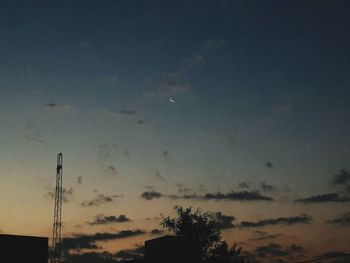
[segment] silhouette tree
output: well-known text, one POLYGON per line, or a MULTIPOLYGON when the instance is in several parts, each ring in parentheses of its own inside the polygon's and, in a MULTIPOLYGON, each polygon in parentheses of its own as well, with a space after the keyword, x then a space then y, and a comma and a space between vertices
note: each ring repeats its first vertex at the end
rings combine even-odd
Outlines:
POLYGON ((221 233, 217 223, 212 215, 208 212, 203 212, 198 209, 196 211, 192 211, 192 207, 184 208, 180 206, 174 206, 178 217, 174 218, 166 217, 162 220, 161 225, 168 230, 173 232, 178 236, 183 237, 192 247, 198 256, 199 262, 210 263, 234 263, 243 262, 243 259, 239 256, 241 248, 237 248, 236 243, 233 247, 229 248, 227 242, 222 240, 221 233))

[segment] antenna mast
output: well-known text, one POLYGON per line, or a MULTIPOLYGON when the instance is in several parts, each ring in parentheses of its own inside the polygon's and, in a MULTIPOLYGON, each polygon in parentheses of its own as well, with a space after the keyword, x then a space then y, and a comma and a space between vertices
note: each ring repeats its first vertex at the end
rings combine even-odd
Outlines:
POLYGON ((61 220, 62 204, 62 153, 58 153, 57 158, 56 179, 55 196, 54 219, 53 228, 52 242, 51 251, 51 263, 60 263, 61 261, 61 226, 62 224, 61 220))

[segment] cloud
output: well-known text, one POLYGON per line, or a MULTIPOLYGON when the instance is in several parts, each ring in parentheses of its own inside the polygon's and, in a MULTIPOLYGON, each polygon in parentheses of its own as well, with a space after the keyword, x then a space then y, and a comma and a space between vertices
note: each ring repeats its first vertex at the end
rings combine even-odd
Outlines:
POLYGON ((67 255, 64 262, 67 263, 82 263, 80 262, 89 263, 97 262, 102 263, 117 263, 120 261, 115 260, 113 255, 107 252, 100 253, 94 252, 87 252, 89 253, 77 254, 71 254, 67 255))
POLYGON ((51 111, 56 111, 65 112, 74 111, 77 109, 71 105, 58 104, 53 102, 50 103, 48 103, 44 105, 45 107, 51 111))
POLYGON ((59 105, 55 103, 49 103, 45 105, 46 107, 53 108, 59 107, 59 105))
POLYGON ((118 174, 117 167, 111 164, 114 153, 115 150, 118 149, 118 146, 114 144, 111 145, 107 144, 100 144, 102 145, 98 145, 97 160, 97 162, 106 176, 115 176, 118 174))
POLYGON ((343 170, 340 170, 339 174, 335 174, 333 177, 332 183, 336 185, 346 185, 350 183, 350 173, 345 169, 341 169, 343 170))
POLYGON ((216 227, 218 227, 220 229, 227 229, 235 227, 236 226, 232 223, 235 219, 235 217, 233 216, 229 216, 225 215, 220 212, 217 212, 213 214, 213 217, 215 221, 216 227))
POLYGON ((164 233, 164 231, 159 229, 154 229, 149 232, 154 235, 159 235, 163 233, 164 233))
POLYGON ((260 257, 266 257, 267 255, 280 256, 286 256, 291 254, 284 250, 283 250, 281 245, 274 243, 270 243, 269 245, 261 246, 257 247, 255 251, 257 252, 260 257))
POLYGON ((219 192, 214 194, 210 193, 205 194, 202 198, 209 200, 222 200, 241 201, 272 201, 274 200, 270 197, 262 195, 257 191, 242 191, 240 192, 233 192, 226 194, 221 193, 219 192))
POLYGON ((350 193, 350 185, 345 187, 345 191, 348 193, 350 193))
POLYGON ((43 137, 41 132, 38 130, 34 128, 33 128, 31 124, 26 125, 25 138, 29 141, 41 144, 45 144, 47 142, 41 137, 43 137))
POLYGON ((302 246, 293 244, 291 244, 288 248, 287 246, 287 251, 290 251, 292 253, 296 253, 305 252, 305 250, 302 246))
POLYGON ((190 67, 198 66, 206 64, 205 63, 205 59, 203 55, 195 54, 190 56, 186 58, 185 58, 183 62, 185 66, 190 67))
POLYGON ((260 257, 265 258, 270 255, 271 256, 280 256, 284 257, 285 256, 289 256, 296 253, 304 253, 305 249, 301 246, 293 244, 284 248, 280 245, 275 243, 271 243, 268 245, 256 247, 255 251, 260 257))
POLYGON ((337 193, 330 193, 328 194, 314 195, 310 197, 305 198, 297 199, 294 201, 297 202, 307 204, 316 203, 335 202, 348 202, 350 201, 350 197, 345 196, 341 196, 337 193))
POLYGON ((250 183, 248 182, 240 182, 239 184, 238 182, 238 187, 247 189, 250 188, 250 183))
POLYGON ((273 168, 273 166, 272 162, 269 162, 269 161, 265 163, 265 167, 269 168, 273 168))
POLYGON ((38 135, 30 134, 26 134, 25 138, 26 136, 26 140, 27 139, 30 141, 36 142, 41 144, 45 144, 46 142, 45 140, 40 138, 38 135))
POLYGON ((239 226, 243 228, 250 227, 264 227, 270 225, 283 225, 302 224, 307 224, 312 222, 312 217, 306 214, 302 214, 297 216, 291 217, 281 217, 273 219, 268 219, 260 220, 256 222, 244 221, 241 222, 239 226))
POLYGON ((141 194, 141 198, 143 198, 147 200, 157 199, 162 197, 163 195, 161 193, 154 191, 146 191, 148 192, 144 192, 141 194))
POLYGON ((268 234, 267 232, 261 231, 254 231, 253 233, 257 236, 253 238, 248 239, 254 241, 258 241, 270 239, 274 239, 282 236, 284 235, 280 233, 274 234, 268 234))
POLYGON ((349 262, 350 257, 350 253, 349 252, 337 251, 330 251, 321 254, 311 259, 303 261, 298 262, 300 263, 315 262, 320 262, 320 260, 324 260, 340 258, 340 261, 333 261, 331 262, 338 263, 342 263, 349 262))
POLYGON ((119 113, 123 115, 132 116, 136 115, 138 112, 135 110, 131 110, 123 109, 125 110, 120 110, 119 113))
POLYGON ((107 216, 101 215, 97 215, 94 220, 93 222, 89 222, 90 225, 102 225, 114 223, 118 223, 131 222, 131 221, 127 216, 122 214, 117 217, 113 215, 107 216))
POLYGON ((84 207, 99 206, 106 203, 110 203, 114 201, 114 199, 123 196, 121 195, 109 195, 99 194, 97 197, 89 201, 84 201, 81 205, 84 207))
POLYGON ((127 149, 126 148, 123 152, 123 156, 127 156, 126 157, 130 155, 130 151, 127 149))
POLYGON ((108 165, 105 169, 105 171, 106 175, 111 176, 116 176, 117 174, 117 169, 116 167, 112 165, 108 165))
POLYGON ((184 78, 185 77, 181 74, 177 73, 173 73, 165 76, 161 81, 160 85, 163 90, 172 94, 175 94, 187 92, 190 90, 190 85, 188 80, 184 78))
POLYGON ((68 251, 71 249, 97 249, 99 248, 94 242, 91 237, 87 236, 77 236, 75 237, 69 237, 63 238, 61 243, 61 247, 64 251, 68 251))
POLYGON ((141 230, 137 229, 138 230, 125 230, 117 232, 111 233, 97 233, 89 235, 79 234, 72 237, 66 237, 62 239, 62 248, 65 252, 71 249, 96 249, 98 248, 96 244, 95 243, 99 241, 105 241, 125 238, 145 234, 145 232, 141 230))
POLYGON ((343 188, 344 191, 345 189, 345 192, 350 193, 350 174, 346 169, 342 169, 338 174, 333 175, 331 182, 332 185, 337 186, 343 188))
POLYGON ((348 212, 346 213, 341 215, 336 218, 332 219, 333 220, 328 220, 327 223, 340 225, 345 226, 349 226, 350 224, 350 212, 348 212))
POLYGON ((177 187, 177 191, 181 193, 189 193, 193 191, 193 189, 185 187, 182 183, 180 183, 176 184, 177 187))
MULTIPOLYGON (((169 73, 171 74, 166 74, 161 77, 157 82, 157 87, 147 92, 146 91, 146 96, 151 99, 161 99, 165 97, 175 96, 185 94, 191 91, 191 86, 189 80, 188 80, 180 73, 169 73)), ((151 85, 154 86, 154 84, 151 85)))
POLYGON ((143 120, 137 120, 137 124, 140 125, 144 124, 146 122, 143 120))
POLYGON ((127 261, 141 259, 144 255, 145 251, 145 247, 143 246, 139 246, 133 249, 129 249, 121 250, 116 253, 115 252, 115 257, 120 260, 129 260, 127 261))
POLYGON ((168 195, 155 191, 149 191, 141 194, 141 197, 147 200, 150 200, 158 198, 182 199, 193 199, 206 201, 207 200, 219 200, 242 201, 272 201, 274 200, 270 197, 265 196, 261 195, 258 191, 254 191, 248 192, 249 191, 237 192, 232 192, 227 194, 219 193, 221 192, 215 193, 207 193, 201 196, 201 195, 194 194, 174 195, 172 194, 168 195))
POLYGON ((98 154, 97 156, 98 160, 110 160, 113 155, 113 153, 116 149, 120 148, 115 144, 100 144, 102 145, 98 145, 98 154))
POLYGON ((276 190, 276 187, 272 185, 265 182, 261 182, 260 184, 256 185, 253 184, 249 182, 240 182, 239 184, 238 182, 238 187, 244 189, 251 189, 252 191, 259 192, 259 190, 261 190, 265 192, 272 192, 276 190))
POLYGON ((162 176, 161 175, 159 172, 160 171, 156 171, 156 172, 154 176, 158 179, 164 182, 165 180, 166 179, 162 176))
POLYGON ((170 194, 168 195, 163 194, 156 191, 146 191, 148 192, 144 192, 141 194, 141 198, 143 198, 147 200, 149 200, 161 198, 168 198, 173 200, 182 199, 200 199, 200 197, 196 195, 191 195, 185 194, 181 196, 179 195, 170 194))
MULTIPOLYGON (((225 48, 227 43, 225 39, 210 39, 206 41, 202 44, 202 47, 207 50, 220 50, 225 48)), ((226 0, 229 1, 231 0, 226 0)))
POLYGON ((262 182, 261 185, 262 190, 269 192, 274 191, 277 189, 273 186, 264 182, 262 182))
POLYGON ((63 202, 68 202, 71 197, 73 196, 73 192, 74 192, 73 188, 68 188, 70 189, 64 188, 62 190, 62 198, 63 202))
MULTIPOLYGON (((62 191, 62 201, 66 203, 68 203, 71 199, 72 198, 74 193, 74 189, 72 188, 66 189, 68 188, 63 188, 62 191)), ((53 191, 48 193, 45 195, 53 199, 55 198, 55 192, 53 191)))
POLYGON ((78 184, 82 184, 82 176, 78 176, 77 178, 77 182, 78 184))
POLYGON ((257 257, 256 253, 250 251, 244 250, 242 250, 240 255, 243 256, 244 260, 249 263, 260 263, 262 262, 257 260, 258 255, 257 257))

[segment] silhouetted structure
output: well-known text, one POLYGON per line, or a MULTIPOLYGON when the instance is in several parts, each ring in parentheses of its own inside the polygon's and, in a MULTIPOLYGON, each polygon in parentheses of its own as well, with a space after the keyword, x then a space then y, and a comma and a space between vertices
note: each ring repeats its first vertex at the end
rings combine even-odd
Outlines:
POLYGON ((60 246, 61 242, 61 224, 62 202, 63 195, 62 188, 62 153, 58 153, 57 158, 56 179, 55 196, 54 220, 53 226, 52 247, 51 256, 50 254, 51 262, 52 263, 60 263, 61 261, 61 250, 60 246))
POLYGON ((194 263, 201 262, 199 258, 191 244, 181 237, 175 236, 166 235, 161 237, 145 241, 145 263, 170 263, 189 262, 194 263))
POLYGON ((0 234, 0 247, 2 262, 19 262, 48 263, 48 238, 44 237, 23 236, 15 235, 0 234))

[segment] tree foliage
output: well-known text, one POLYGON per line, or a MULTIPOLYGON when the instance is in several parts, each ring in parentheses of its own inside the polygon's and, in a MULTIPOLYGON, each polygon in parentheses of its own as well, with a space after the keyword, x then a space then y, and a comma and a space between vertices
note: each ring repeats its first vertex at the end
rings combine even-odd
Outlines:
POLYGON ((182 237, 189 242, 200 258, 201 262, 210 263, 225 263, 242 262, 239 256, 240 252, 240 248, 237 248, 236 244, 230 249, 227 242, 222 240, 220 229, 217 227, 217 223, 211 213, 199 211, 199 209, 193 212, 191 207, 187 208, 184 208, 180 206, 175 206, 177 217, 175 218, 165 217, 162 222, 163 227, 173 232, 178 236, 182 237))

